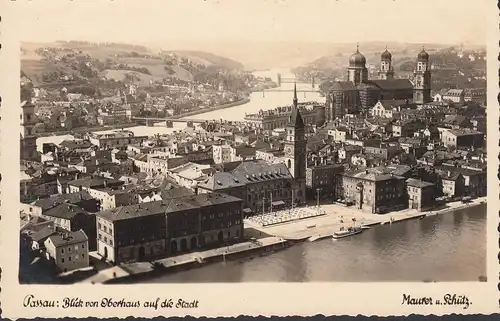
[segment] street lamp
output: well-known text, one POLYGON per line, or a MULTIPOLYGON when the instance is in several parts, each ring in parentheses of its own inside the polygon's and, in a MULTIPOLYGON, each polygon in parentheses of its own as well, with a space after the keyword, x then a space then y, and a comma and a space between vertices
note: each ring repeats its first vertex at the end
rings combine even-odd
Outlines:
POLYGON ((322 190, 321 188, 317 188, 316 190, 317 194, 317 209, 319 212, 319 207, 320 191, 322 190))

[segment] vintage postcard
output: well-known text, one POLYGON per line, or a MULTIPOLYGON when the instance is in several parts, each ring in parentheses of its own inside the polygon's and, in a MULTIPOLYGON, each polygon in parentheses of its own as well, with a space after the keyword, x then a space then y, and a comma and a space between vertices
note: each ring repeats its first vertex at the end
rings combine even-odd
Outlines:
POLYGON ((350 1, 298 0, 40 1, 3 1, 0 28, 1 162, 0 299, 3 318, 72 317, 294 315, 329 315, 488 314, 500 311, 499 275, 498 90, 499 24, 496 2, 456 0, 354 0, 350 1))

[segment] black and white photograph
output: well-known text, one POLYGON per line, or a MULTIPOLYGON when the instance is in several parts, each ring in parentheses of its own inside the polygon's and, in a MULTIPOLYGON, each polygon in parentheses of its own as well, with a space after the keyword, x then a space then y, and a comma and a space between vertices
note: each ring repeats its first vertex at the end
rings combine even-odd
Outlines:
MULTIPOLYGON (((20 116, 19 181, 12 189, 19 189, 19 200, 4 198, 1 205, 13 203, 3 216, 15 217, 15 227, 1 220, 11 237, 1 244, 2 252, 10 251, 19 286, 52 292, 50 285, 60 285, 82 296, 83 286, 102 285, 107 294, 125 289, 152 294, 170 286, 198 284, 197 296, 208 296, 210 284, 244 284, 271 289, 274 284, 293 284, 300 291, 301 284, 346 283, 379 287, 405 282, 408 287, 463 282, 475 289, 488 286, 494 291, 497 270, 488 266, 489 241, 496 244, 496 236, 486 232, 498 221, 487 219, 487 211, 498 213, 487 192, 488 152, 497 156, 496 136, 487 135, 488 98, 498 96, 488 91, 489 24, 485 23, 486 1, 310 1, 206 1, 146 1, 142 4, 126 1, 52 2, 42 5, 29 2, 10 3, 18 20, 19 61, 14 64, 19 74, 18 106, 1 106, 20 116)), ((402 310, 415 302, 406 293, 392 303, 402 310)), ((474 307, 457 293, 451 302, 462 310, 474 307)), ((7 145, 17 133, 3 134, 2 155, 7 145)), ((187 300, 185 308, 199 304, 187 300)), ((498 162, 488 164, 495 170, 498 162)))
MULTIPOLYGON (((406 34, 419 42, 385 40, 376 34, 338 44, 345 36, 330 35, 330 42, 318 43, 292 36, 287 42, 259 41, 215 44, 210 48, 201 39, 179 44, 167 37, 146 44, 131 36, 129 42, 113 40, 114 34, 99 34, 98 38, 76 36, 49 42, 22 42, 21 46, 20 281, 24 283, 203 282, 412 281, 484 281, 486 277, 486 47, 478 38, 475 43, 451 29, 443 38, 417 27, 406 34), (454 35, 449 42, 436 41, 454 35)), ((70 26, 77 29, 80 20, 73 20, 70 26)))

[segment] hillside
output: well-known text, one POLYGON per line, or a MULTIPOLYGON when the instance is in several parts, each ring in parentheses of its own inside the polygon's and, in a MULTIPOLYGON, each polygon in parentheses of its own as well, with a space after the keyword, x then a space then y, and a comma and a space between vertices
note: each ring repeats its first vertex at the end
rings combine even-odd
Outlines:
POLYGON ((206 66, 213 65, 229 70, 241 70, 244 68, 243 64, 232 59, 216 55, 211 53, 199 51, 189 50, 177 50, 175 51, 166 51, 167 54, 172 53, 181 56, 186 57, 198 63, 202 64, 206 66))
POLYGON ((23 75, 28 78, 37 86, 49 86, 53 84, 69 83, 87 83, 104 78, 124 82, 133 82, 141 86, 146 86, 152 81, 161 81, 166 78, 177 79, 184 82, 191 81, 201 72, 207 68, 215 66, 221 70, 229 71, 242 69, 244 65, 231 59, 200 51, 182 51, 160 52, 156 53, 143 46, 111 43, 102 44, 73 41, 69 42, 41 43, 23 43, 21 47, 21 70, 23 75))

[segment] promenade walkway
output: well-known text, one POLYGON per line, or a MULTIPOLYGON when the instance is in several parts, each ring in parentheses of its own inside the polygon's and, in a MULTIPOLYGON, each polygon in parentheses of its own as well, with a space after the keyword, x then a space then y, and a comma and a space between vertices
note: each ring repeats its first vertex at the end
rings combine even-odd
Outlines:
POLYGON ((327 213, 323 210, 319 209, 319 212, 317 208, 304 207, 300 208, 296 208, 283 210, 262 214, 251 216, 248 220, 263 227, 286 223, 289 222, 321 216, 327 213))
POLYGON ((253 220, 248 219, 244 220, 246 227, 252 227, 265 233, 290 240, 295 240, 308 238, 314 236, 330 235, 339 230, 343 227, 347 228, 354 225, 359 226, 369 226, 381 224, 389 224, 426 215, 430 216, 447 213, 451 211, 478 205, 482 202, 486 202, 487 197, 475 199, 472 203, 464 204, 459 201, 446 204, 443 208, 426 212, 418 212, 417 210, 409 209, 383 214, 373 214, 367 211, 357 209, 354 207, 346 207, 335 204, 320 205, 320 211, 326 213, 323 215, 300 220, 290 221, 282 224, 270 225, 264 226, 253 220))

